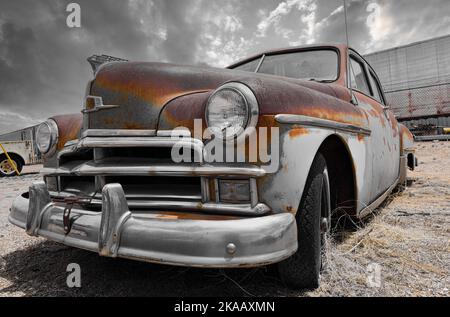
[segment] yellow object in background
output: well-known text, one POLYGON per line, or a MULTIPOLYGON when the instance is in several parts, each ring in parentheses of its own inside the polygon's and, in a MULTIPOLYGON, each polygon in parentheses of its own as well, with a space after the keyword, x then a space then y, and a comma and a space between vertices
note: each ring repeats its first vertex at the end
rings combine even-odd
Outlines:
POLYGON ((5 154, 9 162, 15 171, 18 177, 19 175, 20 177, 20 172, 19 172, 15 163, 10 157, 6 150, 0 142, 0 147, 5 154))

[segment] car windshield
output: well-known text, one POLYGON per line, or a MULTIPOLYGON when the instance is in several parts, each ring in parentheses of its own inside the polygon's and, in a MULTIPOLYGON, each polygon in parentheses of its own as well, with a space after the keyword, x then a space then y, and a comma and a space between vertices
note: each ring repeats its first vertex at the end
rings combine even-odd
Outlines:
POLYGON ((240 65, 233 68, 237 70, 255 72, 293 78, 320 81, 335 81, 338 76, 338 56, 335 50, 317 50, 301 51, 293 53, 287 53, 275 55, 264 56, 240 65), (258 67, 262 58, 263 60, 258 70, 258 67))

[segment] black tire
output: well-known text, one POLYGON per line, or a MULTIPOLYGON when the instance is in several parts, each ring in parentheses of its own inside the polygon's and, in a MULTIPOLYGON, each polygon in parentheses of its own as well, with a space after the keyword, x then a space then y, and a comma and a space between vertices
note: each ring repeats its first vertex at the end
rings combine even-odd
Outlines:
MULTIPOLYGON (((11 160, 15 163, 16 166, 19 173, 22 171, 23 167, 22 161, 15 155, 10 155, 11 160)), ((0 177, 11 177, 16 176, 16 174, 15 170, 10 170, 12 171, 8 172, 2 168, 0 168, 0 177)), ((6 162, 9 166, 9 162, 7 159, 6 155, 2 154, 1 156, 0 154, 0 166, 6 162)))
POLYGON ((318 153, 314 160, 307 179, 304 191, 296 217, 298 234, 298 250, 293 256, 278 264, 278 269, 281 280, 289 287, 297 289, 314 289, 318 287, 319 283, 321 270, 324 264, 326 235, 330 226, 330 196, 328 172, 325 159, 322 154, 318 153))

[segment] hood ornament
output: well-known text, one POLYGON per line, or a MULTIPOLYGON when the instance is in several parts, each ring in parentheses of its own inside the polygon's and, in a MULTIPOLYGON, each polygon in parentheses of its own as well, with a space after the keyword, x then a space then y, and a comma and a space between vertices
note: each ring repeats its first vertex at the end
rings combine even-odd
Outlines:
POLYGON ((102 54, 103 55, 94 55, 88 58, 87 59, 87 60, 91 66, 95 75, 100 67, 101 66, 108 63, 113 62, 128 62, 128 60, 120 58, 102 54))

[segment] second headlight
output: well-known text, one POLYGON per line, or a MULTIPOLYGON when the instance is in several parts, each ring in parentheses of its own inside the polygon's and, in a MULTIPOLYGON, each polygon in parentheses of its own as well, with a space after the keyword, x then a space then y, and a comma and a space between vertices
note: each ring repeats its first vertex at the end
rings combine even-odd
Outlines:
POLYGON ((227 139, 231 139, 238 136, 249 126, 256 125, 259 111, 256 98, 251 90, 247 86, 240 83, 228 83, 218 88, 210 97, 206 109, 206 119, 208 127, 222 132, 223 137, 227 139))
POLYGON ((56 144, 58 140, 58 128, 56 122, 50 119, 43 123, 37 128, 36 135, 36 144, 38 149, 42 154, 46 154, 50 153, 56 144))

